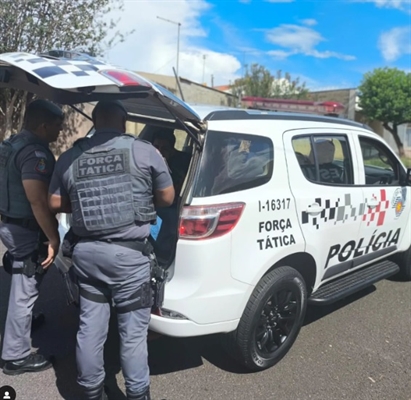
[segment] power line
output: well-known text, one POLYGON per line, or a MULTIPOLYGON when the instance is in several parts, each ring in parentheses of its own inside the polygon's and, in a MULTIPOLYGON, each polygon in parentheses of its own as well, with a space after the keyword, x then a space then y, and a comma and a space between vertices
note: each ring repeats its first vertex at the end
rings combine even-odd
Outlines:
POLYGON ((165 64, 161 67, 152 73, 156 74, 154 73, 156 73, 165 67, 176 59, 176 57, 174 57, 165 64))

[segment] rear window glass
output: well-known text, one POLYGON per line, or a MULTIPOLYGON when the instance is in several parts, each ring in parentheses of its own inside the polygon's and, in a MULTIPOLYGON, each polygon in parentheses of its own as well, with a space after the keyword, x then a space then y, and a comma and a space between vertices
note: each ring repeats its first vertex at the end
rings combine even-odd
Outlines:
POLYGON ((200 166, 198 177, 194 186, 193 197, 205 197, 228 193, 254 188, 262 185, 268 182, 271 178, 273 170, 273 146, 272 141, 268 138, 259 136, 213 131, 209 131, 206 135, 205 144, 200 166))

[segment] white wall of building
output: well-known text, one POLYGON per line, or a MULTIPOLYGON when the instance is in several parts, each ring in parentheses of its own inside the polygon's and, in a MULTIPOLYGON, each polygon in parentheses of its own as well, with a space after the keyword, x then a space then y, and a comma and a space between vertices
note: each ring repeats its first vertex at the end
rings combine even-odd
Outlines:
MULTIPOLYGON (((403 143, 405 151, 411 156, 411 124, 403 124, 398 127, 398 133, 400 138, 403 143)), ((397 153, 398 149, 392 134, 388 130, 384 129, 383 132, 383 137, 393 149, 394 149, 397 153)))

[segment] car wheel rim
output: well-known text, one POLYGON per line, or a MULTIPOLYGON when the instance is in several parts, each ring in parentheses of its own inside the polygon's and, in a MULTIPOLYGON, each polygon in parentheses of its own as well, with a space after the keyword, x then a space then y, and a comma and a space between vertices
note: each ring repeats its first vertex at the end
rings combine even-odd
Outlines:
POLYGON ((270 358, 286 341, 289 338, 297 319, 299 300, 298 291, 291 289, 282 289, 271 296, 266 303, 262 310, 255 332, 255 339, 258 351, 260 355, 266 358, 270 358))

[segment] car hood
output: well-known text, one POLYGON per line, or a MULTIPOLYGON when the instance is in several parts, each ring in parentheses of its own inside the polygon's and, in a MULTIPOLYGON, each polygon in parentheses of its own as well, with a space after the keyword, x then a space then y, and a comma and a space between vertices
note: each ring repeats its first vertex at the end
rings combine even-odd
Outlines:
POLYGON ((113 99, 122 100, 129 113, 149 119, 162 119, 174 121, 178 119, 201 128, 202 124, 200 116, 183 101, 166 89, 134 72, 124 68, 107 64, 95 58, 89 57, 85 59, 69 59, 18 52, 0 54, 0 88, 20 89, 61 104, 73 105, 88 102, 113 99))

